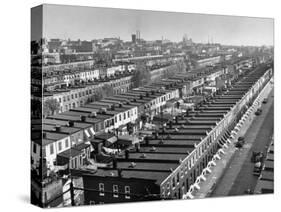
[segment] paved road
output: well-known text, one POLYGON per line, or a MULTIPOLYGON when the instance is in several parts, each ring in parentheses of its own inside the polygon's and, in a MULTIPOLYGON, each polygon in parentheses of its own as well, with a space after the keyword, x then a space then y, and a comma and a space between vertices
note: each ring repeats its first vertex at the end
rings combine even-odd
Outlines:
POLYGON ((273 100, 273 90, 269 95, 269 100, 267 104, 262 104, 263 113, 254 120, 251 126, 245 135, 245 140, 248 141, 241 150, 236 151, 231 162, 229 164, 223 176, 218 183, 211 196, 240 195, 244 194, 245 190, 249 189, 254 190, 258 178, 252 174, 254 165, 250 160, 253 151, 265 151, 266 147, 270 143, 273 132, 273 111, 274 107, 273 100), (245 159, 241 163, 241 158, 245 159), (236 178, 233 181, 233 176, 236 178))

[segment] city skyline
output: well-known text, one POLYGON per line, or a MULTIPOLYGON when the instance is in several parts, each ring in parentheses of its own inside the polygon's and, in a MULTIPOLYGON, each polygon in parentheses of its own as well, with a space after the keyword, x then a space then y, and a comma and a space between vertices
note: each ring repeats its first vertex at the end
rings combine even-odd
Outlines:
MULTIPOLYGON (((209 15, 185 13, 135 10, 87 7, 82 6, 76 7, 72 6, 50 5, 44 5, 43 10, 43 37, 77 40, 77 39, 86 40, 100 39, 108 37, 120 37, 120 39, 127 41, 131 41, 131 34, 134 34, 139 29, 140 35, 144 40, 161 40, 163 38, 176 42, 181 41, 184 34, 187 34, 188 38, 192 38, 194 42, 199 43, 220 43, 226 45, 246 45, 253 46, 274 45, 273 35, 274 23, 273 19, 267 18, 258 18, 235 16, 209 15)), ((38 39, 38 34, 32 33, 32 39, 38 39)))

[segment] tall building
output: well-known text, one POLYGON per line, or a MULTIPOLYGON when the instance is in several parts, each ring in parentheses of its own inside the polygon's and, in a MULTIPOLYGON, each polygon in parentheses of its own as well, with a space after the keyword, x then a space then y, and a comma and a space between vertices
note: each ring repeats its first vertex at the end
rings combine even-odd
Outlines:
POLYGON ((132 34, 132 43, 136 43, 136 34, 132 34))
POLYGON ((136 32, 136 36, 137 42, 139 42, 141 38, 140 37, 140 31, 138 29, 136 32))

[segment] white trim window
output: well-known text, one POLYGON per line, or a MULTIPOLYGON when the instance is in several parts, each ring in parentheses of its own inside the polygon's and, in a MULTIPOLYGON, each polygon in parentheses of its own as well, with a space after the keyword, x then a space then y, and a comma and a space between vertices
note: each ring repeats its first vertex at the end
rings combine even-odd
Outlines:
POLYGON ((105 195, 104 192, 104 183, 99 183, 99 194, 100 196, 104 196, 105 195))
POLYGON ((119 197, 118 194, 118 185, 113 185, 113 197, 118 198, 119 197))
POLYGON ((125 186, 125 199, 130 199, 131 198, 130 193, 130 186, 125 186))

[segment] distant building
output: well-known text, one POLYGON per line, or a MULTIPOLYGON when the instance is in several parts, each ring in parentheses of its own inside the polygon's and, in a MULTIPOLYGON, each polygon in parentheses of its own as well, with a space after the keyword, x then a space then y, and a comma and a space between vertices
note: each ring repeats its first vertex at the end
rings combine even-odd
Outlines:
POLYGON ((132 43, 136 43, 136 34, 132 34, 132 43))

